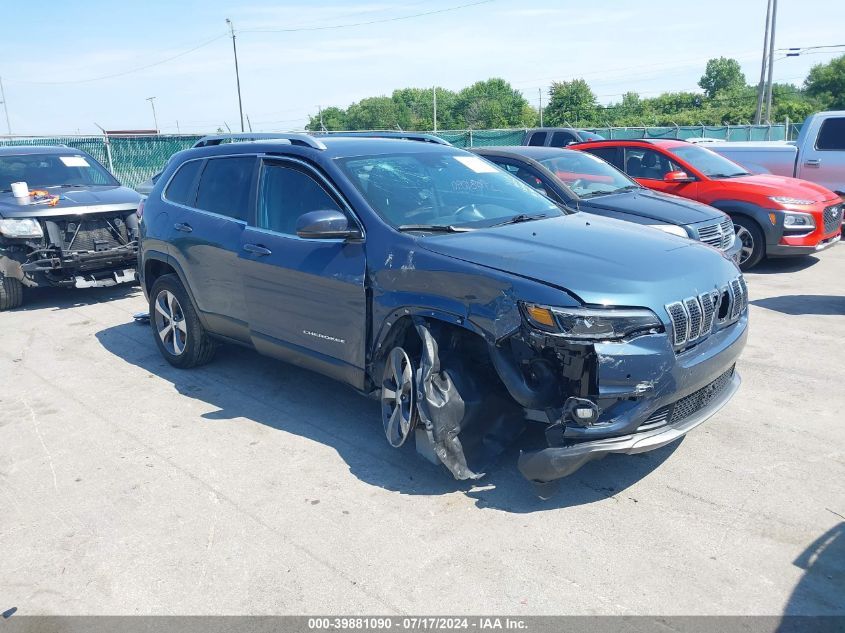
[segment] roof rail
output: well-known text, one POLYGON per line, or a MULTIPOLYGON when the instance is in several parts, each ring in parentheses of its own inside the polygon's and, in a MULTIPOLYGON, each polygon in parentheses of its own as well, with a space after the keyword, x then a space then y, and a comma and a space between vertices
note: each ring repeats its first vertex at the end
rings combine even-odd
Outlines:
POLYGON ((452 144, 445 140, 432 134, 409 132, 387 131, 367 131, 365 132, 332 132, 324 133, 323 136, 378 138, 406 140, 431 143, 449 146, 452 144))
POLYGON ((297 133, 233 133, 231 134, 222 134, 205 136, 198 140, 192 147, 194 148, 221 145, 222 143, 247 142, 251 142, 265 140, 284 140, 293 145, 305 146, 324 151, 326 147, 322 142, 307 134, 297 133))

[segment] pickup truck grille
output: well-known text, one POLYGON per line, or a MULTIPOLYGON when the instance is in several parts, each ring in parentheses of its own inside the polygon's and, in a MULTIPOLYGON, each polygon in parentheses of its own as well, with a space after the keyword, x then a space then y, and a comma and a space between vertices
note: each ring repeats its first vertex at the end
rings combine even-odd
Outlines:
POLYGON ((676 424, 683 421, 707 406, 728 387, 735 371, 735 365, 730 368, 707 385, 667 406, 660 408, 638 427, 637 431, 643 431, 671 424, 676 424))
POLYGON ((698 229, 699 240, 718 249, 723 250, 730 246, 734 232, 731 218, 727 218, 720 223, 709 225, 698 229))
POLYGON ((129 243, 128 230, 124 221, 119 217, 105 218, 100 217, 96 218, 85 218, 78 221, 60 221, 56 222, 63 236, 62 250, 67 252, 108 250, 129 243))
POLYGON ((840 205, 835 205, 825 208, 823 213, 824 221, 824 230, 825 234, 833 232, 841 229, 843 214, 843 208, 845 208, 845 204, 840 205))
POLYGON ((709 336, 716 327, 730 323, 738 319, 748 306, 748 290, 744 279, 741 275, 731 280, 722 290, 716 290, 669 304, 665 306, 670 319, 672 343, 675 348, 680 351, 709 336))

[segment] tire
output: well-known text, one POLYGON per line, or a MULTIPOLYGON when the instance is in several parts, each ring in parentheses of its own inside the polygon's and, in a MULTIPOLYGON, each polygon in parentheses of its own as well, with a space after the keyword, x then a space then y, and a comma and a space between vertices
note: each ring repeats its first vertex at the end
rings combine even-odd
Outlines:
POLYGON ((174 273, 157 278, 151 290, 149 310, 152 335, 163 357, 172 365, 179 368, 191 368, 208 363, 213 357, 216 346, 201 323, 189 296, 178 277, 174 273))
POLYGON ((0 311, 10 310, 21 306, 23 302, 23 287, 21 283, 18 279, 13 278, 0 274, 0 311))
POLYGON ((764 259, 766 246, 763 232, 757 223, 752 219, 740 216, 733 216, 732 219, 737 239, 741 239, 743 246, 739 258, 739 266, 742 271, 746 271, 752 268, 758 264, 764 259))

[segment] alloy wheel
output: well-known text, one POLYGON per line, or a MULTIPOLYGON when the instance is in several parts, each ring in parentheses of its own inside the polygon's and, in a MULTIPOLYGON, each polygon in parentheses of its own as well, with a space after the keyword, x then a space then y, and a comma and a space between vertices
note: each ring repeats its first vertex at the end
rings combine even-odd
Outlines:
POLYGON ((740 240, 742 246, 739 258, 739 264, 742 265, 746 263, 751 257, 755 248, 754 238, 750 231, 744 227, 738 224, 734 224, 736 239, 740 240))
POLYGON ((415 397, 413 364, 405 350, 400 347, 395 347, 390 353, 386 360, 382 384, 381 402, 384 431, 388 441, 393 447, 399 447, 405 442, 415 423, 415 397))
POLYGON ((178 300, 174 294, 168 290, 162 290, 157 296, 155 302, 155 326, 159 337, 165 349, 170 353, 176 356, 181 355, 185 350, 188 336, 184 313, 178 300))

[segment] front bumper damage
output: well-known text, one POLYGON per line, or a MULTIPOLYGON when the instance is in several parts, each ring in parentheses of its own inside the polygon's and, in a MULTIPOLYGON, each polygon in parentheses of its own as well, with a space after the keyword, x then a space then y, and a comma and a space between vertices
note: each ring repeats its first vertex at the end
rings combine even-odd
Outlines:
POLYGON ((634 454, 655 450, 676 441, 701 424, 725 406, 739 388, 741 381, 739 374, 731 369, 731 375, 726 387, 712 397, 710 401, 695 413, 674 424, 621 436, 611 437, 564 446, 551 447, 535 452, 521 453, 518 462, 518 467, 523 476, 534 482, 545 483, 568 476, 590 461, 604 457, 610 453, 625 454, 634 454))
POLYGON ((121 283, 134 282, 135 278, 134 270, 137 260, 137 241, 102 251, 88 252, 63 252, 57 248, 39 250, 31 253, 20 266, 20 272, 31 280, 33 286, 43 285, 38 281, 45 281, 44 285, 59 286, 68 286, 82 288, 111 286, 121 283))

